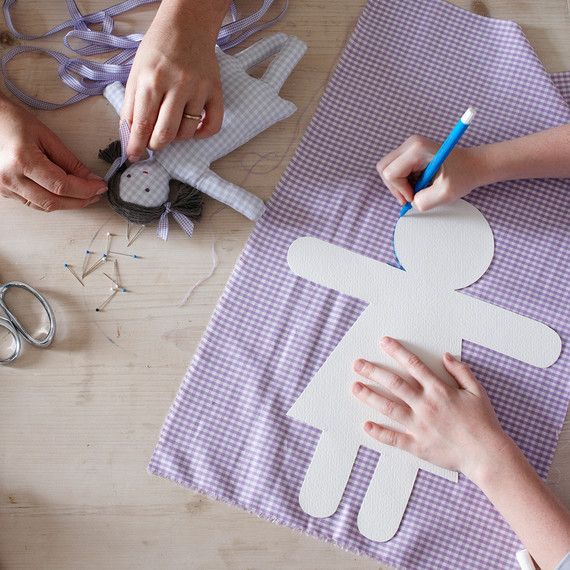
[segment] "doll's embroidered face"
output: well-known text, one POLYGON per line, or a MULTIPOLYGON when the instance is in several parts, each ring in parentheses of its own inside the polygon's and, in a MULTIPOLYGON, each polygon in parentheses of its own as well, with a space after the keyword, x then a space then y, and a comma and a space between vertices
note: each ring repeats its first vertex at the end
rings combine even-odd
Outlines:
POLYGON ((121 173, 119 185, 119 197, 125 202, 145 207, 156 208, 168 201, 170 188, 169 185, 170 176, 166 170, 156 161, 146 160, 131 165, 121 173))

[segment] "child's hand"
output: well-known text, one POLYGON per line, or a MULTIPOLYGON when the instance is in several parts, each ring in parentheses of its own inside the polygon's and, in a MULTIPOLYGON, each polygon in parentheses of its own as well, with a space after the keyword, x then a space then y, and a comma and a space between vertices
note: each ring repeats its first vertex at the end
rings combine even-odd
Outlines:
POLYGON ((480 474, 487 473, 487 467, 498 461, 504 450, 515 445, 502 430, 485 390, 477 380, 468 366, 446 353, 443 359, 445 367, 457 382, 457 387, 451 386, 439 378, 416 356, 394 339, 385 336, 380 342, 381 348, 405 369, 410 377, 404 378, 362 359, 356 361, 353 368, 359 375, 389 390, 394 397, 386 398, 359 381, 353 385, 353 394, 366 404, 402 425, 403 431, 397 431, 366 421, 364 428, 370 436, 384 444, 398 447, 439 466, 460 471, 476 482, 480 474))
POLYGON ((484 156, 483 147, 463 148, 456 147, 447 159, 430 186, 414 195, 410 178, 419 175, 425 168, 437 151, 439 147, 438 143, 424 137, 416 135, 409 138, 399 147, 381 159, 377 165, 377 169, 383 181, 389 190, 400 203, 413 202, 413 207, 420 211, 426 211, 436 206, 454 201, 466 195, 475 188, 485 183, 482 177, 484 169, 484 156))

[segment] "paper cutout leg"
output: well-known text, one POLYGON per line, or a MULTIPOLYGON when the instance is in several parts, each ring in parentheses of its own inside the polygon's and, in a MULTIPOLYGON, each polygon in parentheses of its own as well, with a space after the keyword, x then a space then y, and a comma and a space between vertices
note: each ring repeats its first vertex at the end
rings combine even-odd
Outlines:
POLYGON ((417 475, 418 467, 413 463, 398 465, 382 454, 379 459, 372 479, 360 509, 357 521, 359 532, 371 540, 383 542, 391 539, 397 532, 408 503, 417 475))
POLYGON ((330 517, 338 508, 353 467, 358 451, 358 446, 348 449, 342 445, 343 438, 336 434, 324 431, 321 436, 308 469, 300 492, 299 501, 301 508, 310 515, 319 518, 330 517), (321 489, 326 483, 326 492, 322 494, 321 489))

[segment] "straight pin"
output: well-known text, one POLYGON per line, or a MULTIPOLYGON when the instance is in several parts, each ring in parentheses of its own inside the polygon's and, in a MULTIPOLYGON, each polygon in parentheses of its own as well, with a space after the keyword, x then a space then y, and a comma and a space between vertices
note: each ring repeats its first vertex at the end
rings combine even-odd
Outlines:
MULTIPOLYGON (((135 259, 142 259, 143 257, 136 254, 131 254, 120 252, 118 252, 110 250, 108 255, 117 255, 134 258, 135 259)), ((98 252, 93 251, 89 251, 89 253, 94 254, 98 252)))
POLYGON ((94 310, 97 312, 99 312, 103 310, 109 303, 119 291, 119 289, 114 289, 110 296, 94 310))
POLYGON ((139 228, 132 238, 128 241, 127 246, 129 248, 140 235, 145 228, 145 225, 143 225, 139 227, 139 228))
POLYGON ((113 236, 114 235, 109 232, 107 232, 107 241, 106 251, 105 253, 108 257, 111 246, 111 241, 113 236))
POLYGON ((85 254, 82 269, 82 278, 85 277, 85 273, 87 268, 90 254, 94 253, 87 249, 86 251, 85 249, 85 254))
POLYGON ((85 287, 85 286, 82 280, 68 263, 64 263, 64 267, 69 271, 82 286, 85 287))
POLYGON ((120 252, 110 251, 109 253, 113 255, 117 255, 129 257, 136 259, 142 259, 142 257, 138 255, 134 254, 129 254, 120 252))
POLYGON ((94 271, 100 266, 104 263, 105 263, 107 259, 107 255, 103 254, 101 258, 97 261, 85 272, 84 277, 88 276, 90 274, 94 271))
POLYGON ((127 243, 129 242, 130 238, 131 222, 127 220, 126 233, 126 239, 127 243))
POLYGON ((120 281, 119 277, 118 262, 116 258, 114 260, 114 277, 116 282, 119 287, 119 282, 120 281))
POLYGON ((119 283, 109 275, 107 273, 103 273, 104 277, 105 276, 111 281, 119 288, 121 287, 119 283))

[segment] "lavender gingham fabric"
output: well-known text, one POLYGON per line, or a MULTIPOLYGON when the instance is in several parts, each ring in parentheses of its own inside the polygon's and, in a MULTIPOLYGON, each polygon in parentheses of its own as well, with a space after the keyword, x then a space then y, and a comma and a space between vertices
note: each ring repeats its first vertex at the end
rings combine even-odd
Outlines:
MULTIPOLYGON (((516 23, 481 18, 440 0, 371 0, 366 6, 299 147, 239 259, 166 420, 149 467, 150 472, 272 520, 404 569, 516 569, 515 553, 521 546, 509 527, 476 486, 461 475, 457 485, 421 471, 398 533, 389 543, 372 543, 357 532, 356 517, 378 456, 371 450, 361 449, 339 509, 331 518, 318 519, 307 516, 298 505, 299 490, 321 432, 287 417, 287 411, 363 309, 362 303, 294 276, 286 264, 287 248, 297 237, 311 235, 385 262, 394 262, 391 239, 399 208, 375 172, 375 161, 415 132, 441 140, 470 104, 479 112, 461 144, 474 145, 523 135, 570 121, 570 110, 516 23)), ((481 210, 494 230, 496 245, 494 261, 483 278, 465 292, 540 321, 557 330, 565 345, 570 333, 570 206, 570 180, 506 182, 472 192, 468 200, 481 210)), ((570 353, 564 348, 558 363, 547 369, 538 369, 464 341, 462 358, 470 364, 485 386, 505 430, 513 437, 542 477, 547 475, 570 396, 570 353)))

